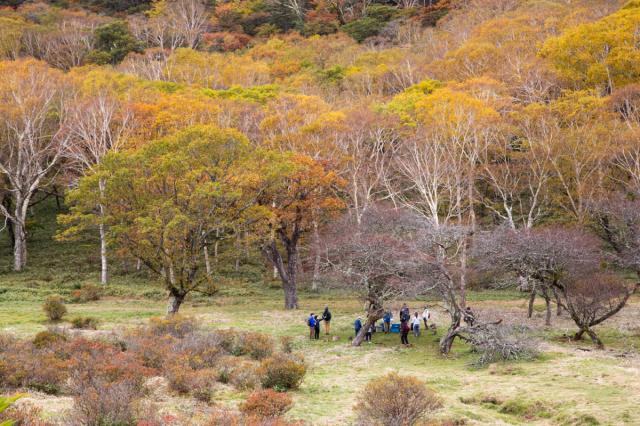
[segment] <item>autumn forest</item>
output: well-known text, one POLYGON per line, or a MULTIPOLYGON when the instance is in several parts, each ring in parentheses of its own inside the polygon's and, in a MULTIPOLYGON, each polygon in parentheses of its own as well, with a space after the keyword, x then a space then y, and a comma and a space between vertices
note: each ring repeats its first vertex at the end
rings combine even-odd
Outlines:
POLYGON ((551 355, 579 363, 581 350, 605 365, 621 353, 637 361, 640 323, 636 292, 640 275, 640 0, 10 0, 0 2, 0 214, 3 223, 0 276, 0 392, 9 396, 20 391, 72 397, 72 403, 62 414, 41 401, 17 402, 1 417, 19 425, 274 425, 329 424, 389 425, 538 424, 633 424, 638 418, 594 395, 604 417, 580 405, 566 410, 556 401, 463 392, 446 379, 460 371, 472 381, 506 368, 533 369, 551 355), (336 398, 321 396, 317 412, 309 404, 331 374, 318 365, 328 353, 357 363, 363 357, 398 357, 387 376, 365 374, 354 383, 336 385, 336 398), (384 355, 399 343, 384 330, 384 317, 392 310, 395 322, 402 302, 433 313, 433 339, 427 317, 419 338, 393 355, 384 355), (326 304, 334 313, 334 335, 327 328, 323 348, 308 340, 308 312, 321 313, 326 304), (187 417, 158 400, 155 379, 192 406, 187 417), (234 309, 259 322, 272 315, 284 321, 258 328, 235 317, 234 309), (419 365, 425 356, 446 375, 435 379, 419 365), (66 310, 89 314, 94 303, 96 311, 65 325, 66 310), (386 393, 421 397, 396 400, 371 401, 386 393), (118 337, 99 334, 112 328, 118 337), (406 377, 400 366, 413 365, 406 377), (352 329, 358 315, 363 327, 352 329))

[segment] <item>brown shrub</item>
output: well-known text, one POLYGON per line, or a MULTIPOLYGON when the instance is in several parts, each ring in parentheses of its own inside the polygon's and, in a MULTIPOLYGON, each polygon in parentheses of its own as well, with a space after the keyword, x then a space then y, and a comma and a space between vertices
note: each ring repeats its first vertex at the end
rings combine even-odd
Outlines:
POLYGON ((90 317, 76 317, 71 320, 72 328, 77 329, 81 329, 96 330, 99 322, 96 318, 90 317))
POLYGON ((40 349, 48 347, 66 340, 66 337, 62 334, 55 331, 50 330, 46 330, 37 333, 32 342, 35 348, 40 349))
POLYGON ((174 345, 178 340, 174 337, 170 335, 158 336, 150 336, 136 332, 137 333, 126 336, 124 340, 127 350, 137 354, 144 366, 149 368, 160 369, 166 364, 168 357, 173 357, 172 349, 174 345))
POLYGON ((52 426, 52 424, 42 419, 42 410, 30 402, 21 402, 20 403, 12 406, 0 414, 0 425, 5 421, 13 420, 12 426, 52 426))
POLYGON ((274 342, 270 336, 260 333, 245 333, 240 339, 243 351, 254 359, 259 360, 263 359, 273 354, 274 350, 274 342))
POLYGON ((158 336, 169 335, 179 338, 182 338, 193 332, 197 329, 196 321, 192 318, 179 315, 174 315, 166 318, 151 318, 148 330, 150 334, 158 336))
POLYGON ((303 422, 289 422, 281 418, 261 418, 254 416, 248 416, 226 409, 214 411, 204 424, 207 426, 302 426, 303 422))
POLYGON ((261 381, 255 364, 249 361, 236 362, 235 367, 231 370, 229 378, 229 383, 235 387, 242 390, 251 389, 258 387, 261 381))
POLYGON ((215 385, 219 372, 215 369, 206 369, 195 372, 192 379, 190 392, 193 397, 198 400, 209 404, 213 399, 215 391, 215 385))
POLYGON ((0 383, 6 388, 27 388, 51 394, 56 394, 60 392, 66 378, 68 362, 60 357, 56 353, 58 347, 55 343, 41 349, 35 347, 33 343, 28 341, 14 341, 0 356, 0 383))
POLYGON ((277 354, 262 361, 259 370, 262 385, 266 388, 273 388, 277 390, 282 390, 297 389, 302 381, 306 372, 306 366, 303 358, 288 354, 277 354))
POLYGON ((290 410, 293 405, 293 400, 288 394, 275 391, 271 389, 262 390, 254 391, 240 407, 240 411, 249 416, 253 416, 261 418, 275 418, 283 416, 286 412, 290 410))
POLYGON ((216 366, 220 357, 227 353, 220 347, 220 339, 218 335, 214 333, 197 332, 188 335, 184 338, 174 343, 172 351, 184 355, 188 358, 188 363, 191 368, 198 369, 212 368, 216 366))
POLYGON ((359 414, 359 421, 363 424, 380 424, 386 426, 406 426, 413 425, 426 415, 442 406, 440 399, 426 387, 424 383, 416 378, 409 376, 401 376, 396 373, 391 373, 373 380, 367 384, 355 409, 359 414))
POLYGON ((72 417, 78 424, 99 426, 104 425, 135 425, 135 416, 133 402, 141 396, 139 391, 133 382, 123 381, 112 383, 102 380, 97 380, 74 397, 74 403, 72 417))
POLYGON ((46 315, 49 320, 53 322, 60 321, 68 311, 64 303, 64 299, 58 295, 52 295, 47 298, 42 306, 42 308, 46 315))
POLYGON ((79 290, 76 290, 71 293, 71 298, 74 303, 84 303, 92 301, 96 301, 100 300, 102 293, 102 289, 98 286, 94 284, 83 284, 79 290))

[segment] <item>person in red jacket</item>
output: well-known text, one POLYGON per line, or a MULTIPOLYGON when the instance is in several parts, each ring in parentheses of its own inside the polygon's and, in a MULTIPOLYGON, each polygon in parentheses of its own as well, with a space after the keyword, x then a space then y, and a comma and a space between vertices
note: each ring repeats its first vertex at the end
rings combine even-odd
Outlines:
POLYGON ((410 331, 410 327, 408 321, 401 321, 401 325, 400 329, 401 333, 401 343, 406 346, 409 345, 408 336, 408 335, 410 331))

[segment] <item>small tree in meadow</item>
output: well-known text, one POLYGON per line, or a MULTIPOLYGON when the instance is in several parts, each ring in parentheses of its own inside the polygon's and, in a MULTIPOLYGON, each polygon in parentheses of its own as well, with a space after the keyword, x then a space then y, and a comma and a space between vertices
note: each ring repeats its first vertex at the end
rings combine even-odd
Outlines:
POLYGON ((49 320, 53 322, 56 322, 61 320, 67 312, 67 309, 64 303, 64 299, 58 295, 52 295, 47 297, 42 307, 49 320))

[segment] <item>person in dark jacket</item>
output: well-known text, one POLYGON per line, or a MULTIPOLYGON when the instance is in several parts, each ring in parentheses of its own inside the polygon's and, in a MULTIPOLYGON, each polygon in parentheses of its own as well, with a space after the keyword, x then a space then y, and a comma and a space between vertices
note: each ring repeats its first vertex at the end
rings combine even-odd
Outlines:
POLYGON ((320 333, 320 321, 322 321, 322 319, 319 319, 317 315, 314 316, 315 321, 314 330, 314 337, 317 341, 319 339, 320 333))
POLYGON ((365 341, 368 341, 366 342, 371 343, 372 337, 372 333, 373 333, 375 329, 375 325, 373 324, 371 324, 367 330, 365 332, 365 341))
POLYGON ((316 321, 315 317, 313 313, 311 313, 307 321, 310 332, 310 339, 314 339, 315 335, 315 329, 316 321))
POLYGON ((330 334, 330 324, 332 317, 332 315, 327 305, 325 308, 322 315, 322 320, 324 321, 325 327, 324 325, 325 330, 325 334, 328 335, 330 334))
POLYGON ((408 321, 401 321, 401 328, 400 326, 401 332, 401 343, 406 346, 409 345, 408 336, 408 335, 410 331, 410 327, 408 321))
POLYGON ((469 306, 467 306, 464 312, 464 320, 467 325, 472 326, 474 325, 475 321, 475 316, 473 312, 469 306))
POLYGON ((411 318, 410 310, 406 303, 404 303, 399 313, 400 319, 402 321, 408 322, 411 318))
POLYGON ((362 327, 362 322, 360 318, 359 317, 355 320, 354 325, 355 335, 357 336, 360 331, 362 327))

